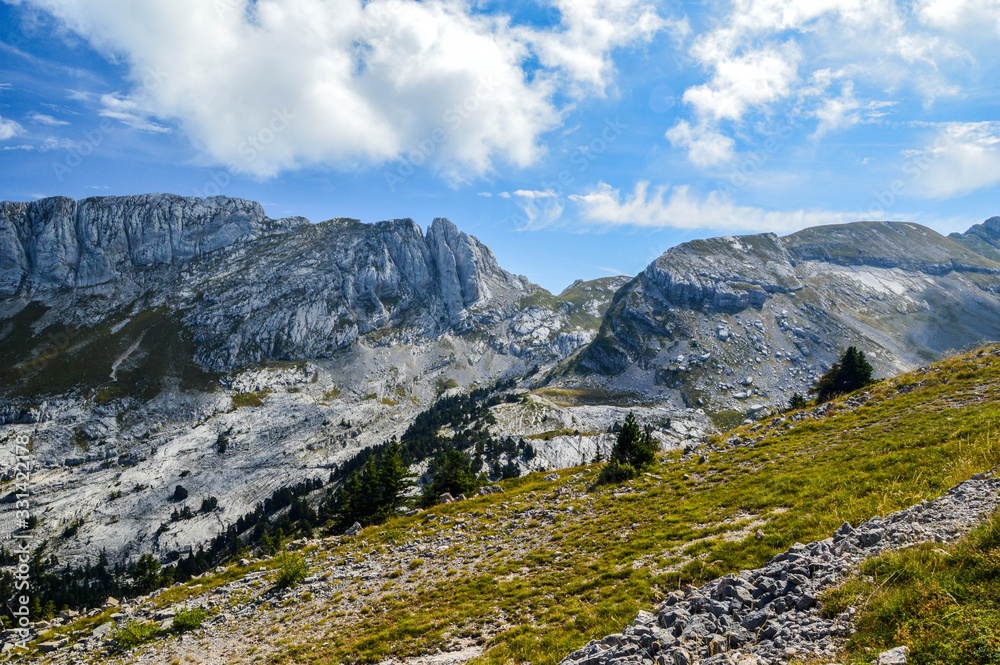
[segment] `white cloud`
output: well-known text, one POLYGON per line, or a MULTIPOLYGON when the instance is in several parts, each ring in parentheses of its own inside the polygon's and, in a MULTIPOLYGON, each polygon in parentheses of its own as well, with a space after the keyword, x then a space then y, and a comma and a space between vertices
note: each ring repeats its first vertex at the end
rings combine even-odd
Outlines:
POLYGON ((690 88, 683 94, 683 100, 692 105, 700 116, 716 119, 739 120, 749 107, 762 105, 787 96, 797 75, 797 66, 801 57, 793 44, 788 44, 781 48, 766 48, 738 56, 726 55, 720 57, 713 63, 715 71, 712 80, 706 84, 690 88))
POLYGON ((922 0, 916 3, 916 11, 922 21, 931 26, 947 30, 970 26, 983 27, 1000 32, 1000 0, 922 0))
POLYGON ((404 160, 413 165, 430 164, 452 182, 490 171, 496 161, 523 167, 535 162, 543 152, 539 138, 561 122, 562 112, 553 100, 565 93, 586 90, 602 94, 614 74, 612 50, 644 41, 667 25, 644 0, 557 0, 561 21, 550 29, 511 27, 509 16, 477 12, 463 0, 175 0, 22 0, 51 12, 105 53, 128 62, 136 89, 117 100, 135 102, 134 109, 104 109, 153 132, 167 123, 180 129, 208 154, 235 170, 264 176, 305 165, 330 165, 347 168, 404 160), (536 56, 544 67, 528 76, 522 66, 536 56))
POLYGON ((933 143, 922 150, 904 151, 903 156, 907 158, 902 170, 917 185, 910 187, 915 195, 927 198, 951 198, 1000 183, 1000 122, 945 123, 930 125, 937 129, 933 143))
POLYGON ((561 219, 565 209, 565 202, 561 198, 553 197, 536 198, 532 197, 521 197, 515 200, 522 212, 519 220, 520 224, 519 230, 536 230, 557 224, 561 219))
MULTIPOLYGON (((728 13, 691 43, 690 55, 707 72, 706 80, 687 89, 682 97, 704 132, 722 133, 752 142, 756 130, 769 137, 772 123, 764 121, 755 126, 750 122, 780 113, 790 118, 815 118, 814 139, 836 130, 872 120, 885 113, 886 100, 912 89, 927 106, 939 97, 961 93, 952 65, 975 63, 963 31, 975 21, 1000 25, 1000 0, 920 0, 916 8, 899 0, 731 0, 728 13)), ((702 166, 711 164, 698 143, 689 140, 687 147, 692 163, 702 166)))
POLYGON ((524 42, 532 45, 542 63, 548 67, 560 69, 576 85, 572 91, 579 96, 593 91, 602 95, 612 76, 614 68, 609 53, 615 48, 650 40, 657 32, 670 25, 683 32, 687 23, 668 22, 657 13, 654 6, 633 0, 554 0, 553 4, 561 16, 561 29, 557 31, 542 31, 526 27, 518 30, 518 35, 524 42))
POLYGON ((524 198, 530 199, 553 198, 556 196, 555 192, 551 190, 515 190, 512 195, 524 198))
POLYGON ((29 114, 29 118, 33 123, 51 126, 62 126, 70 124, 66 121, 57 119, 52 116, 35 112, 29 114))
POLYGON ((58 149, 79 150, 80 146, 78 142, 65 138, 57 138, 49 136, 39 143, 29 144, 22 144, 10 146, 5 146, 3 150, 16 150, 46 152, 58 149))
POLYGON ((672 128, 666 132, 666 138, 675 146, 689 150, 689 158, 694 165, 703 169, 733 160, 735 141, 731 138, 703 125, 693 128, 686 120, 681 120, 672 128))
POLYGON ((813 137, 818 139, 829 132, 847 128, 862 123, 875 121, 880 118, 884 117, 895 102, 869 100, 865 102, 856 98, 854 92, 854 83, 848 80, 843 85, 839 96, 831 96, 821 100, 813 115, 819 122, 813 137))
POLYGON ((788 232, 817 225, 855 221, 845 213, 822 211, 771 211, 749 206, 739 206, 714 192, 702 198, 692 194, 687 186, 658 187, 650 194, 648 182, 641 181, 636 184, 633 192, 623 198, 620 191, 604 183, 589 193, 569 197, 580 205, 583 219, 587 223, 606 227, 629 226, 653 228, 700 229, 788 232))
POLYGON ((123 98, 116 94, 107 94, 102 96, 100 100, 103 107, 99 112, 99 116, 115 119, 132 128, 155 133, 166 133, 172 131, 168 127, 155 123, 148 118, 148 113, 143 111, 138 101, 132 98, 123 98))
POLYGON ((7 140, 25 132, 20 124, 13 120, 7 119, 0 117, 0 140, 7 140))

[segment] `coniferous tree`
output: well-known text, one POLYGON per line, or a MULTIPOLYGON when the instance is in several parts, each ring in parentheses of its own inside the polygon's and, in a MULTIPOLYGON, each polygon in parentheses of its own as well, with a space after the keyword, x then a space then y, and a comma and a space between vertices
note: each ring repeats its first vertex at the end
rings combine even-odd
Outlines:
POLYGON ((804 408, 807 406, 807 402, 805 398, 801 395, 797 393, 793 393, 793 394, 789 401, 788 410, 796 410, 804 408))
POLYGON ((862 388, 873 382, 872 376, 873 370, 864 353, 854 346, 850 346, 833 366, 819 379, 814 387, 810 390, 810 394, 816 394, 817 403, 824 403, 840 395, 846 394, 862 388))
POLYGON ((655 464, 655 453, 658 446, 652 435, 652 430, 650 426, 640 429, 633 413, 629 412, 624 422, 619 427, 616 422, 617 438, 612 450, 609 463, 602 471, 599 482, 607 483, 618 482, 634 477, 644 469, 655 464))
POLYGON ((452 449, 444 452, 436 458, 432 460, 428 468, 428 479, 423 490, 422 502, 425 506, 434 505, 442 493, 449 493, 455 496, 462 494, 470 494, 475 491, 483 484, 476 476, 472 470, 470 457, 461 451, 452 449))

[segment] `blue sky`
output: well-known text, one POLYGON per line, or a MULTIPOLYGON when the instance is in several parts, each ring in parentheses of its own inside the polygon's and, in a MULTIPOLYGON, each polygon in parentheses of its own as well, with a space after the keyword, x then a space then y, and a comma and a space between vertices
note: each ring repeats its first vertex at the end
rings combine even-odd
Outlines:
POLYGON ((437 216, 448 217, 493 248, 503 266, 557 292, 577 278, 636 273, 669 247, 695 237, 766 231, 785 233, 810 225, 869 219, 911 220, 950 233, 1000 213, 1000 0, 751 0, 663 3, 640 0, 564 0, 514 3, 387 0, 1 0, 0 11, 0 199, 27 200, 49 195, 86 196, 160 191, 195 196, 222 194, 261 201, 270 216, 302 215, 314 221, 341 216, 369 222, 409 216, 425 227, 437 216))

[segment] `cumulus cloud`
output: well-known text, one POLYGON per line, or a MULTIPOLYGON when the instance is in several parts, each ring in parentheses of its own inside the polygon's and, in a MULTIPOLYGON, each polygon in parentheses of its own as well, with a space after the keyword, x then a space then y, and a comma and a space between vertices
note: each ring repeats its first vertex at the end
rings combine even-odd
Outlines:
POLYGON ((632 192, 623 197, 619 190, 603 183, 587 194, 570 196, 580 206, 582 218, 585 222, 598 226, 610 227, 627 226, 654 228, 732 230, 788 232, 817 225, 855 221, 845 213, 822 211, 771 211, 749 206, 740 206, 713 192, 702 198, 692 193, 687 186, 659 187, 650 193, 648 181, 639 181, 632 192))
POLYGON ((7 140, 23 133, 24 131, 23 127, 16 121, 0 117, 0 140, 7 140))
POLYGON ((593 92, 603 94, 615 67, 608 53, 614 48, 648 40, 665 27, 673 26, 683 31, 686 24, 667 21, 657 13, 653 5, 641 4, 628 0, 555 0, 553 4, 561 15, 561 25, 558 31, 542 31, 526 27, 518 30, 518 36, 525 42, 531 45, 544 65, 563 72, 574 84, 571 91, 578 96, 593 92))
POLYGON ((914 194, 927 198, 951 198, 1000 183, 1000 122, 991 121, 987 122, 969 122, 941 123, 928 125, 936 130, 933 141, 924 149, 904 152, 907 159, 903 167, 903 172, 919 185, 912 188, 914 194))
POLYGON ((1000 33, 1000 1, 996 0, 921 0, 916 3, 916 11, 922 21, 929 25, 948 30, 970 26, 984 27, 1000 33))
POLYGON ((704 168, 731 161, 734 153, 735 141, 729 137, 704 125, 693 127, 685 120, 681 120, 666 133, 666 137, 674 146, 687 149, 691 162, 696 166, 704 168))
POLYGON ((543 152, 539 137, 559 124, 562 114, 553 99, 570 86, 602 93, 613 75, 612 50, 651 38, 665 23, 645 0, 559 0, 560 23, 548 29, 512 27, 508 16, 478 12, 461 0, 212 0, 71 0, 21 0, 47 10, 111 57, 127 60, 136 89, 104 100, 104 114, 152 132, 173 123, 211 156, 235 170, 265 176, 304 165, 331 165, 346 168, 405 160, 414 165, 431 164, 452 181, 487 172, 498 161, 522 167, 534 163, 543 152), (543 66, 528 76, 524 65, 535 57, 543 66))
MULTIPOLYGON (((912 89, 927 105, 940 96, 957 94, 961 88, 947 76, 943 63, 974 61, 959 30, 977 21, 1000 26, 1000 0, 920 0, 915 8, 899 0, 732 0, 729 11, 716 25, 693 40, 689 51, 694 63, 706 71, 706 80, 688 88, 682 97, 703 131, 752 139, 757 128, 750 122, 769 118, 775 113, 816 119, 814 139, 834 130, 872 120, 886 113, 885 96, 912 89)), ((712 166, 700 142, 679 139, 673 145, 686 149, 693 165, 712 166)), ((678 138, 685 139, 682 126, 678 138)))
POLYGON ((765 48, 737 56, 723 54, 714 61, 714 75, 709 83, 690 88, 683 94, 683 100, 693 106, 699 115, 716 119, 740 120, 749 107, 763 105, 788 95, 791 85, 797 74, 797 64, 801 57, 793 44, 788 44, 781 48, 765 48))

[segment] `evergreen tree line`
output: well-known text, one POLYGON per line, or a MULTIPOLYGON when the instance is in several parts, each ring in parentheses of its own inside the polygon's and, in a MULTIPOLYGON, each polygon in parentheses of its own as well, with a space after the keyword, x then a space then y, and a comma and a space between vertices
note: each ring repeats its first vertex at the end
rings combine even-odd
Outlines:
POLYGON ((416 418, 403 434, 399 442, 392 440, 360 452, 343 470, 348 471, 346 483, 335 493, 333 529, 344 529, 357 522, 365 526, 382 522, 413 502, 409 495, 414 484, 407 468, 428 459, 428 468, 418 502, 422 506, 434 505, 442 493, 472 494, 492 477, 497 479, 517 477, 521 474, 517 459, 531 460, 536 454, 530 443, 510 437, 496 439, 489 433, 488 425, 496 423, 490 408, 504 401, 516 401, 517 397, 504 393, 514 386, 513 379, 485 388, 476 389, 467 394, 442 398, 416 418), (455 433, 449 437, 439 433, 442 428, 449 428, 455 433), (501 456, 507 456, 507 462, 500 465, 501 456))

